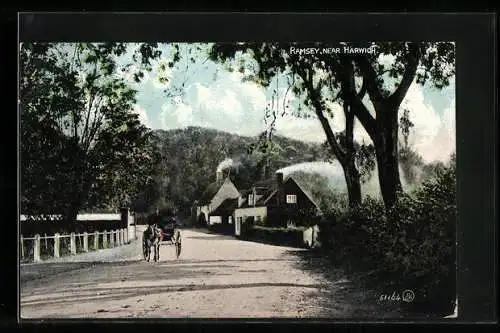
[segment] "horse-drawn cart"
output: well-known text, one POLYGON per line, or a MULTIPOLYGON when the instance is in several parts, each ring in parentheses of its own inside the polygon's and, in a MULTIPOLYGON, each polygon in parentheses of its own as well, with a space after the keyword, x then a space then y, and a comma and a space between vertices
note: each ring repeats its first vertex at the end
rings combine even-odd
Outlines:
POLYGON ((144 233, 143 238, 143 254, 145 260, 149 261, 151 252, 151 247, 153 247, 155 251, 154 259, 155 261, 159 260, 159 249, 161 245, 174 245, 175 249, 175 255, 177 259, 181 253, 182 243, 182 239, 180 231, 177 227, 179 226, 174 222, 169 222, 171 223, 160 224, 155 223, 149 226, 144 233))
POLYGON ((173 245, 175 246, 175 250, 176 258, 180 257, 182 245, 182 239, 180 231, 176 226, 175 224, 171 224, 173 225, 168 225, 163 228, 162 227, 162 231, 160 241, 160 245, 173 245))

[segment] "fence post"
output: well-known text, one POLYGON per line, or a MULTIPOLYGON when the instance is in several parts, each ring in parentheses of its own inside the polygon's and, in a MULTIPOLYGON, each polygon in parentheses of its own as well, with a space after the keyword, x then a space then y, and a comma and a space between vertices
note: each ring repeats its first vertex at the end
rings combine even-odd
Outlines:
POLYGON ((124 229, 122 229, 124 228, 120 229, 120 245, 124 245, 125 241, 124 243, 124 229))
POLYGON ((125 244, 128 244, 129 240, 129 232, 128 228, 125 228, 124 231, 124 240, 125 244))
POLYGON ((121 244, 121 230, 119 229, 116 230, 117 240, 117 246, 120 246, 121 244))
POLYGON ((40 254, 40 235, 38 234, 36 234, 34 238, 34 262, 39 262, 41 261, 40 254))
POLYGON ((111 248, 115 247, 115 236, 116 234, 114 230, 113 229, 110 233, 110 246, 111 248))
POLYGON ((76 237, 74 232, 73 231, 70 235, 70 252, 72 255, 76 255, 76 237))
POLYGON ((99 244, 99 233, 100 232, 96 231, 94 233, 94 245, 93 249, 96 250, 98 250, 99 244))
POLYGON ((25 259, 24 258, 24 240, 22 235, 20 235, 20 239, 21 255, 21 260, 25 259))
POLYGON ((122 245, 125 245, 126 243, 126 234, 125 230, 127 229, 124 228, 120 231, 122 231, 122 245))
POLYGON ((59 258, 60 256, 60 235, 59 233, 55 233, 54 236, 54 256, 55 258, 59 258))
POLYGON ((84 252, 88 252, 88 233, 85 231, 83 234, 83 244, 84 252))
POLYGON ((103 249, 109 248, 108 247, 108 234, 107 230, 104 230, 103 235, 103 249))

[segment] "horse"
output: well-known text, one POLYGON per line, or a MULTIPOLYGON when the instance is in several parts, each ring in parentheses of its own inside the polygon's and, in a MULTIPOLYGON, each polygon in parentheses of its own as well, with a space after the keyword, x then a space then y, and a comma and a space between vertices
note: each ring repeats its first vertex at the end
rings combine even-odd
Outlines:
POLYGON ((150 261, 151 247, 154 247, 154 262, 159 261, 159 251, 162 232, 155 222, 154 224, 150 224, 147 228, 143 233, 143 251, 145 259, 149 262, 150 261))

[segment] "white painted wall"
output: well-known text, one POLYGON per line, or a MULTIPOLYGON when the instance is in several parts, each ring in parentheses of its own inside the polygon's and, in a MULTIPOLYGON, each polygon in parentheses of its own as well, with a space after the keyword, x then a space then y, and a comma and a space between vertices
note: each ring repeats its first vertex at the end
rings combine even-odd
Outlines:
POLYGON ((311 247, 318 247, 322 244, 320 244, 318 234, 319 236, 319 227, 316 225, 307 229, 303 232, 303 239, 304 243, 311 247))
POLYGON ((219 224, 222 223, 222 218, 219 216, 210 216, 209 219, 209 224, 211 225, 215 224, 219 224))
POLYGON ((237 218, 235 221, 235 234, 236 236, 240 236, 241 234, 241 224, 239 220, 237 218))
POLYGON ((235 219, 238 221, 239 217, 243 217, 243 223, 245 222, 245 218, 251 216, 261 216, 262 219, 267 216, 267 207, 263 206, 265 207, 255 207, 241 208, 237 208, 235 211, 235 219))
POLYGON ((208 217, 210 210, 208 205, 204 205, 206 206, 198 207, 197 210, 197 219, 199 219, 199 218, 202 213, 206 215, 205 216, 208 220, 208 217))
MULTIPOLYGON (((103 213, 105 214, 78 214, 77 216, 77 220, 80 221, 85 221, 106 220, 120 220, 121 218, 121 214, 103 213)), ((53 220, 55 219, 62 218, 62 216, 60 215, 50 215, 46 217, 49 218, 53 220)), ((27 220, 27 216, 25 215, 21 215, 20 217, 20 221, 25 221, 27 220)))

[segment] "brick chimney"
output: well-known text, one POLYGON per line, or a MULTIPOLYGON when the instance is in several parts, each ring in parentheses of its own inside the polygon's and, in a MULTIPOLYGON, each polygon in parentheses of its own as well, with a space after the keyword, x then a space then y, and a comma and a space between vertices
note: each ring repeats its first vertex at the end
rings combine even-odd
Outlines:
POLYGON ((223 171, 221 170, 217 170, 216 173, 216 181, 221 181, 223 178, 223 171))

